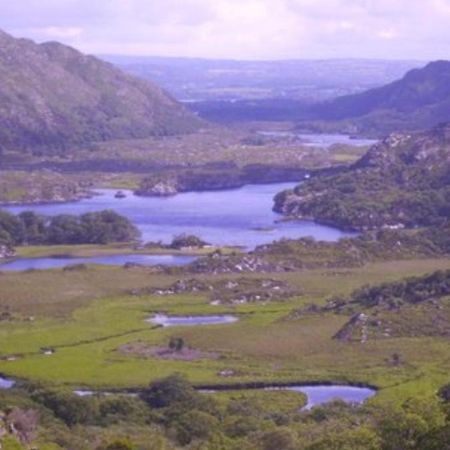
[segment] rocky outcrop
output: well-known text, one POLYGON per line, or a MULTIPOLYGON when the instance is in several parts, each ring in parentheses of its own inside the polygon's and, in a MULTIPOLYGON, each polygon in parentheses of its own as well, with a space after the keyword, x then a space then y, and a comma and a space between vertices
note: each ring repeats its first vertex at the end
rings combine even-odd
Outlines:
POLYGON ((14 249, 9 245, 5 244, 0 244, 0 260, 14 257, 16 253, 14 249))
POLYGON ((408 228, 435 225, 450 219, 450 131, 450 124, 444 124, 426 132, 415 134, 392 134, 380 143, 371 148, 368 153, 346 171, 334 175, 314 178, 306 181, 292 190, 282 192, 275 197, 274 210, 285 215, 301 218, 311 218, 325 224, 330 224, 344 229, 365 230, 384 228, 408 228))
POLYGON ((298 167, 272 166, 261 164, 248 165, 240 168, 233 164, 227 164, 225 167, 213 169, 207 166, 201 166, 189 169, 181 169, 177 171, 170 170, 165 172, 161 172, 147 176, 141 183, 135 194, 143 196, 169 196, 182 192, 223 190, 242 187, 248 184, 261 184, 281 182, 296 182, 304 178, 307 173, 305 169, 298 167))
POLYGON ((166 296, 177 295, 186 293, 195 294, 202 294, 208 293, 211 304, 217 305, 224 304, 236 305, 250 303, 263 303, 273 301, 282 301, 301 294, 300 290, 294 289, 287 283, 283 281, 271 279, 258 279, 241 277, 210 282, 201 281, 195 278, 177 280, 174 284, 165 288, 157 288, 149 291, 144 290, 144 294, 149 293, 153 295, 166 296))

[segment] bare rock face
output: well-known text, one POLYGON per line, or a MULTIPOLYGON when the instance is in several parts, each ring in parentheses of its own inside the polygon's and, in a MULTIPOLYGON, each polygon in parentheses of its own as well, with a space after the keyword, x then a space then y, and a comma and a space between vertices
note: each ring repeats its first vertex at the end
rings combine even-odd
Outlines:
POLYGON ((98 141, 106 141, 114 139, 128 139, 190 132, 201 124, 200 120, 153 83, 130 76, 113 66, 94 57, 85 55, 70 47, 54 42, 39 45, 29 40, 15 38, 0 31, 0 99, 0 141, 5 149, 30 149, 44 151, 57 150, 98 141))

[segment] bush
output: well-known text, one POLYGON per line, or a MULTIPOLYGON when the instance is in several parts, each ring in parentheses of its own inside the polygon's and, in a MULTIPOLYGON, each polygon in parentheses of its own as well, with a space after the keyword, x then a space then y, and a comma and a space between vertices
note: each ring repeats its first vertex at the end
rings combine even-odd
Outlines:
POLYGON ((54 413, 54 415, 62 420, 69 426, 73 426, 77 424, 86 424, 94 422, 99 415, 98 400, 94 398, 80 397, 70 392, 46 390, 41 390, 32 395, 33 400, 43 405, 54 413))
POLYGON ((179 249, 189 247, 204 247, 210 244, 196 236, 192 235, 180 234, 182 235, 175 236, 171 243, 169 247, 173 249, 179 249))

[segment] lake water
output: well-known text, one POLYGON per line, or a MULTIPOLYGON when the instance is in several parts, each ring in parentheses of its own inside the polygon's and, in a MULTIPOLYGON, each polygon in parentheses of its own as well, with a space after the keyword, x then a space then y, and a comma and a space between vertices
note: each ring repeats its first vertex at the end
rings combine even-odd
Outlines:
POLYGON ((374 145, 378 142, 377 140, 361 138, 356 138, 349 135, 335 134, 313 134, 297 133, 290 131, 262 131, 258 134, 274 137, 299 137, 303 142, 306 147, 329 148, 334 145, 345 145, 357 147, 362 147, 374 145))
POLYGON ((251 248, 283 238, 295 238, 311 236, 319 240, 335 241, 351 234, 326 226, 319 225, 310 221, 278 222, 282 217, 272 211, 274 196, 280 191, 294 187, 294 183, 265 185, 248 185, 243 188, 223 191, 182 193, 172 197, 141 197, 133 195, 131 191, 124 191, 127 197, 123 199, 114 198, 115 190, 100 190, 97 196, 77 202, 54 204, 12 206, 3 208, 15 213, 27 210, 32 210, 43 215, 72 214, 79 214, 107 209, 112 209, 129 218, 141 230, 143 241, 161 241, 168 244, 174 236, 184 233, 193 234, 214 245, 231 245, 251 248))
POLYGON ((136 255, 111 255, 92 257, 81 257, 69 258, 65 257, 31 258, 23 258, 4 263, 0 263, 0 271, 23 271, 33 269, 41 269, 60 268, 71 265, 84 263, 87 264, 96 264, 121 266, 127 263, 132 263, 147 266, 161 265, 164 266, 179 266, 186 265, 194 261, 196 257, 176 255, 144 255, 138 254, 136 255))
POLYGON ((194 326, 211 325, 228 324, 236 322, 238 319, 231 315, 190 316, 169 316, 162 314, 158 314, 153 317, 147 320, 147 322, 165 327, 186 326, 194 326))

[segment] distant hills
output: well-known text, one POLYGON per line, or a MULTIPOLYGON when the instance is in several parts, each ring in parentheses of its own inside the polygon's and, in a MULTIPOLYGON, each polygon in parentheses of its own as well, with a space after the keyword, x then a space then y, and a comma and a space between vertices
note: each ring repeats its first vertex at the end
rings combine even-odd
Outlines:
POLYGON ((91 142, 115 139, 129 139, 189 132, 197 128, 201 122, 194 114, 188 111, 168 94, 151 82, 134 77, 108 63, 91 56, 87 56, 70 47, 54 42, 39 45, 29 40, 15 38, 0 30, 0 149, 61 150, 70 146, 83 145, 91 142))
POLYGON ((342 59, 312 60, 307 59, 266 61, 219 60, 215 59, 105 55, 101 57, 128 72, 150 80, 165 88, 178 99, 191 102, 256 100, 271 99, 299 100, 303 102, 319 101, 364 91, 371 88, 384 85, 401 77, 410 69, 421 66, 424 62, 404 60, 342 59))
MULTIPOLYGON (((423 130, 444 122, 450 121, 450 61, 434 61, 422 68, 410 70, 396 81, 349 95, 339 96, 322 101, 319 95, 314 102, 314 97, 319 81, 314 85, 310 85, 311 100, 294 96, 258 99, 243 99, 235 101, 217 99, 190 104, 190 108, 206 119, 220 122, 257 121, 290 121, 296 123, 299 130, 311 132, 338 133, 376 137, 382 137, 394 131, 406 131, 423 130)), ((355 90, 360 90, 360 72, 347 71, 348 81, 355 77, 355 90)), ((373 79, 381 81, 379 76, 373 79)), ((324 79, 318 75, 318 80, 324 79)))
POLYGON ((423 68, 411 70, 402 78, 385 86, 368 90, 361 93, 342 97, 314 106, 309 115, 315 119, 332 123, 336 129, 345 129, 354 133, 374 133, 379 135, 393 131, 405 131, 429 128, 442 122, 450 121, 450 61, 436 61, 429 64, 423 68))

